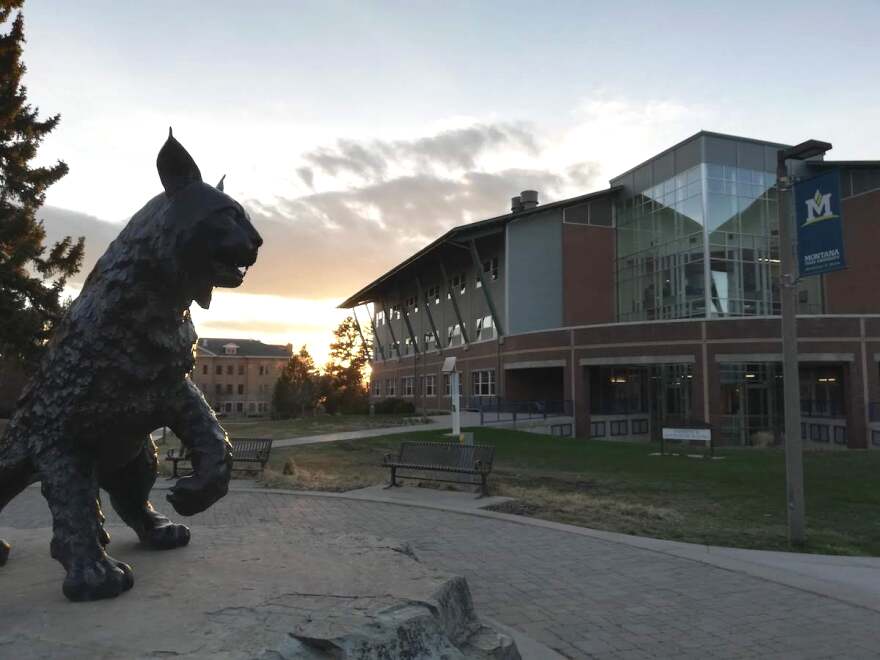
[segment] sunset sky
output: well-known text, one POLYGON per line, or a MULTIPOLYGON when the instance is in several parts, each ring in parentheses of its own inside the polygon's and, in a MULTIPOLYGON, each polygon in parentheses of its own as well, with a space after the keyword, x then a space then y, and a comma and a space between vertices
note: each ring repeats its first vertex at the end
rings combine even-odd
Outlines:
POLYGON ((71 173, 50 190, 43 213, 50 236, 86 235, 87 256, 80 282, 126 220, 161 189, 154 162, 170 125, 211 183, 226 174, 226 191, 244 204, 267 243, 241 289, 216 291, 211 310, 194 312, 200 336, 237 336, 308 346, 320 363, 325 359, 330 332, 343 315, 337 303, 453 225, 507 212, 510 196, 527 187, 539 190, 543 202, 604 188, 609 178, 701 129, 793 143, 813 137, 834 143, 830 158, 880 158, 880 93, 876 39, 880 2, 846 2, 846 11, 827 12, 828 2, 749 2, 727 3, 683 2, 333 2, 121 2, 27 0, 25 7, 29 99, 46 114, 61 112, 62 122, 40 151, 40 161, 66 160, 71 173))

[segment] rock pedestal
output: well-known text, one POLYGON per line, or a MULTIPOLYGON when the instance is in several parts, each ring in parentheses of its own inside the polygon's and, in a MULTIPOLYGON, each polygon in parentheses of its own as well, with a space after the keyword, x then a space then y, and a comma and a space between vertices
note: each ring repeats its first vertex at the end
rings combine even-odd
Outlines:
POLYGON ((477 618, 466 579, 433 569, 420 561, 406 544, 363 535, 336 535, 268 526, 246 534, 234 528, 196 528, 189 547, 165 553, 143 550, 120 528, 112 529, 114 556, 133 565, 139 588, 110 601, 69 604, 58 590, 58 566, 45 553, 46 530, 0 529, 17 550, 3 570, 4 611, 0 627, 0 648, 15 658, 175 657, 258 658, 265 660, 489 660, 519 660, 520 654, 511 638, 488 627, 477 618))

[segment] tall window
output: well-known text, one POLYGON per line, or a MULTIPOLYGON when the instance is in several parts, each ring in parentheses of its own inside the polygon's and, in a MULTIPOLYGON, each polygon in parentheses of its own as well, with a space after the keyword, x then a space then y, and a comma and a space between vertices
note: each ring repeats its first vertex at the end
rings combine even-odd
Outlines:
POLYGON ((386 379, 385 384, 385 390, 387 396, 395 396, 396 393, 395 382, 393 379, 386 379))
POLYGON ((373 396, 381 396, 381 382, 378 378, 372 382, 372 392, 373 396))
MULTIPOLYGON (((498 258, 492 258, 483 261, 482 266, 483 275, 482 276, 484 281, 494 281, 498 279, 498 258)), ((479 276, 476 280, 476 287, 479 288, 482 286, 479 276)))
POLYGON ((494 322, 491 315, 487 315, 476 319, 476 328, 475 326, 476 341, 487 340, 495 338, 496 334, 494 322))
POLYGON ((432 397, 436 396, 436 377, 433 375, 429 375, 424 377, 424 393, 426 397, 432 397))
POLYGON ((462 330, 460 324, 449 325, 447 331, 447 346, 454 346, 462 344, 463 342, 462 330))
POLYGON ((209 374, 208 373, 208 366, 206 363, 204 366, 203 364, 202 373, 205 375, 209 374))
POLYGON ((495 382, 495 369, 487 369, 485 370, 476 370, 472 372, 472 387, 474 396, 495 396, 496 391, 495 382))
POLYGON ((401 379, 402 391, 402 395, 405 397, 412 397, 414 394, 414 376, 406 376, 401 379))

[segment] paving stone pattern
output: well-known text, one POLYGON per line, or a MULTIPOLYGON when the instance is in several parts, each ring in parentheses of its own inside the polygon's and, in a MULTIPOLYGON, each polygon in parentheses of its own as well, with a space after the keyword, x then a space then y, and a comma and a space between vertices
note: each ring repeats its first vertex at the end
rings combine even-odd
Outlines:
MULTIPOLYGON (((271 525, 283 529, 306 528, 334 533, 363 532, 409 541, 420 559, 468 578, 478 612, 522 631, 570 658, 873 658, 880 657, 880 613, 829 598, 697 562, 572 533, 443 511, 344 499, 233 491, 209 511, 190 520, 196 545, 199 526, 232 527, 245 534, 248 527, 271 525)), ((31 487, 0 514, 0 527, 36 528, 50 525, 48 511, 37 489, 31 487)), ((157 492, 155 501, 164 511, 164 492, 157 492)), ((14 555, 8 566, 1 570, 14 570, 14 555)), ((119 521, 108 511, 109 524, 119 521)))

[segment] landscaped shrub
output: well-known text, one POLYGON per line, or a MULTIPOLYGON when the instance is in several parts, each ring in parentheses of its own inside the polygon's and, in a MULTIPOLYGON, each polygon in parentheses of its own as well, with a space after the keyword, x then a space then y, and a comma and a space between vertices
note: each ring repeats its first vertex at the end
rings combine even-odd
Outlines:
POLYGON ((410 401, 398 398, 386 398, 375 403, 375 414, 411 414, 415 412, 414 404, 410 401))

